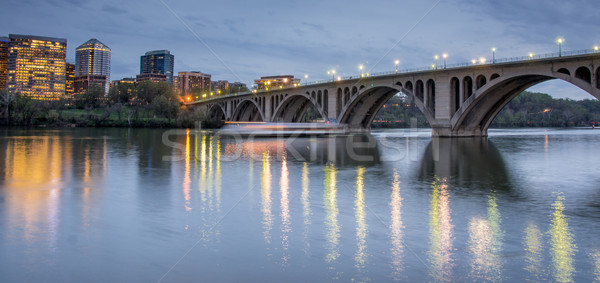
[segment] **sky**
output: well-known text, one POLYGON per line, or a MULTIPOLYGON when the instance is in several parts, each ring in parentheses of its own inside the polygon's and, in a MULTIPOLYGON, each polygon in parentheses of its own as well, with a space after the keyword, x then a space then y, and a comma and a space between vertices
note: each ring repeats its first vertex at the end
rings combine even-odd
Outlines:
MULTIPOLYGON (((212 80, 241 81, 249 85, 260 76, 291 74, 309 81, 326 79, 328 70, 334 69, 339 76, 357 75, 360 64, 371 73, 394 70, 394 60, 400 60, 400 69, 426 67, 434 63, 434 55, 448 53, 447 64, 468 62, 475 58, 485 57, 491 60, 492 46, 496 48, 495 58, 525 56, 531 52, 538 54, 557 52, 556 38, 564 37, 563 51, 587 49, 600 44, 600 7, 595 0, 496 1, 482 0, 339 1, 335 0, 275 1, 237 1, 229 0, 207 1, 173 0, 3 0, 4 4, 0 12, 0 36, 11 34, 25 34, 65 38, 68 42, 67 61, 75 62, 75 48, 91 38, 96 38, 112 49, 111 80, 133 77, 139 73, 140 56, 148 51, 167 49, 175 56, 175 72, 196 71, 212 74, 212 80)), ((531 91, 544 92, 559 98, 586 99, 593 97, 566 82, 554 80, 532 87, 531 91)))

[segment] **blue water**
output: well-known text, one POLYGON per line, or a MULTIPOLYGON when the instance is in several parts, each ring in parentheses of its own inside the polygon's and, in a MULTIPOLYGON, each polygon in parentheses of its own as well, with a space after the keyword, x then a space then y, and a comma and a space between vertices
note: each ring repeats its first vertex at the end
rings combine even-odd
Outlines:
POLYGON ((400 281, 600 281, 600 169, 597 165, 600 131, 587 129, 547 129, 491 130, 488 139, 431 139, 429 131, 399 130, 377 131, 369 135, 280 139, 246 139, 218 136, 194 130, 118 129, 3 129, 0 138, 0 282, 45 281, 88 281, 111 282, 152 281, 176 282, 183 281, 400 281))

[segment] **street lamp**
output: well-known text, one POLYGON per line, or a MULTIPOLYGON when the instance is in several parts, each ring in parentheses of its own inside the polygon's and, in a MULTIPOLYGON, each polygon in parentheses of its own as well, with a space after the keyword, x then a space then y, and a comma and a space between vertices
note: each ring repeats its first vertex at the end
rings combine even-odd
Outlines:
POLYGON ((496 48, 494 48, 496 47, 492 48, 492 55, 493 53, 492 60, 492 64, 495 64, 495 56, 496 48))
POLYGON ((439 57, 437 54, 434 56, 435 62, 435 69, 437 69, 438 61, 439 57))
POLYGON ((531 53, 530 51, 529 55, 528 55, 531 60, 534 56, 534 53, 531 53))
POLYGON ((448 56, 447 52, 446 54, 445 52, 442 56, 444 60, 444 69, 446 69, 446 60, 448 56))
POLYGON ((361 77, 363 77, 363 72, 362 71, 364 67, 361 63, 358 67, 359 68, 360 76, 361 77))
POLYGON ((593 47, 593 50, 597 52, 598 51, 600 50, 600 47, 596 45, 596 46, 593 47))
POLYGON ((559 57, 563 56, 562 55, 562 53, 561 46, 562 48, 562 43, 564 43, 564 39, 562 38, 558 38, 557 41, 559 48, 559 57))
POLYGON ((487 60, 483 57, 482 56, 479 60, 481 64, 484 64, 486 61, 487 60))
POLYGON ((395 68, 395 72, 398 73, 398 67, 400 62, 399 60, 395 60, 394 62, 395 68))
POLYGON ((471 62, 474 66, 477 62, 477 60, 476 59, 472 59, 471 62))

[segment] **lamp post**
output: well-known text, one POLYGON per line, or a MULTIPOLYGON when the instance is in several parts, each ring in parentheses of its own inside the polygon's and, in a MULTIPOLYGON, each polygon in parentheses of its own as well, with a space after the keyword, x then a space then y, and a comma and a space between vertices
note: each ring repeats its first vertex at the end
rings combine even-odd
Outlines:
POLYGON ((359 68, 360 76, 361 77, 363 77, 363 72, 362 71, 364 67, 361 63, 358 67, 359 68))
POLYGON ((534 55, 535 54, 530 52, 528 55, 530 59, 533 59, 534 55))
POLYGON ((564 43, 564 39, 562 38, 558 38, 557 41, 559 48, 559 57, 563 56, 562 55, 562 43, 564 43))
POLYGON ((495 56, 496 48, 494 48, 496 47, 492 48, 492 56, 493 54, 492 59, 492 64, 495 64, 495 56))
POLYGON ((435 62, 435 68, 433 69, 437 69, 439 56, 437 54, 434 56, 435 62))
POLYGON ((481 64, 484 64, 486 61, 487 60, 483 57, 481 57, 479 61, 480 61, 481 64))
POLYGON ((395 68, 395 72, 398 73, 398 69, 400 61, 399 60, 395 60, 394 62, 395 68))
POLYGON ((600 47, 597 45, 593 47, 593 50, 597 52, 600 50, 600 47))
POLYGON ((446 69, 446 60, 448 56, 447 52, 446 54, 445 52, 442 56, 444 61, 444 65, 443 68, 446 69))

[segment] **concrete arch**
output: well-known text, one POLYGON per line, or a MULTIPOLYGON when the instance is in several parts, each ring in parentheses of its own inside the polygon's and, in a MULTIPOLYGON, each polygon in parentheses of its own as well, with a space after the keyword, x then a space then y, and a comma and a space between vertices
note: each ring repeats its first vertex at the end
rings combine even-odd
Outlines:
POLYGON ((586 81, 587 83, 591 83, 591 79, 592 77, 590 69, 587 67, 583 66, 578 68, 577 69, 575 72, 575 78, 577 78, 586 81))
MULTIPOLYGON (((409 96, 414 97, 413 92, 394 84, 392 85, 378 85, 366 88, 358 92, 356 96, 353 96, 351 100, 345 108, 342 111, 338 117, 338 122, 347 124, 352 128, 369 128, 376 115, 386 102, 397 93, 401 92, 409 96)), ((424 114, 427 120, 431 123, 434 119, 433 112, 424 105, 421 101, 414 99, 416 105, 424 114)))
POLYGON ((484 86, 487 82, 487 80, 485 76, 483 75, 478 75, 476 79, 476 89, 479 89, 484 86))
POLYGON ((500 75, 496 73, 492 74, 490 77, 490 81, 494 80, 500 77, 500 75))
POLYGON ((416 97, 422 102, 424 102, 424 84, 421 80, 417 80, 415 86, 415 88, 414 92, 416 97))
POLYGON ((550 72, 546 73, 526 73, 516 74, 496 80, 494 84, 490 83, 478 90, 472 96, 467 99, 450 121, 451 129, 451 136, 486 136, 489 126, 493 120, 504 107, 514 98, 519 94, 530 87, 549 80, 558 79, 564 80, 574 85, 587 92, 598 99, 600 99, 600 91, 596 90, 586 80, 573 79, 563 73, 555 72, 550 72))
POLYGON ((300 122, 306 113, 306 112, 311 105, 315 107, 323 118, 327 117, 326 113, 323 110, 318 104, 311 96, 300 94, 296 95, 292 95, 286 96, 279 106, 274 111, 271 121, 278 122, 285 122, 287 123, 300 122))
POLYGON ((600 89, 600 68, 599 66, 596 70, 596 88, 599 89, 600 89))
POLYGON ((404 86, 405 89, 411 91, 409 92, 413 92, 413 83, 411 81, 407 81, 405 84, 405 88, 404 86))
POLYGON ((358 92, 358 90, 356 86, 353 86, 351 91, 351 95, 353 96, 357 94, 358 92))
POLYGON ((264 113, 260 109, 259 105, 257 103, 254 99, 246 99, 240 101, 235 109, 231 118, 232 121, 264 121, 264 113))
POLYGON ((226 112, 224 108, 221 104, 216 103, 211 105, 208 110, 208 117, 212 120, 217 120, 224 121, 228 120, 229 117, 227 117, 226 112))
POLYGON ((556 72, 565 74, 569 76, 571 75, 571 72, 566 68, 561 68, 556 72))
POLYGON ((429 79, 426 83, 426 92, 427 96, 426 97, 426 106, 435 114, 436 93, 435 81, 433 79, 429 79))
POLYGON ((450 81, 450 91, 451 115, 455 115, 454 114, 459 108, 461 104, 460 93, 460 81, 457 77, 453 77, 450 81))
POLYGON ((473 95, 473 81, 471 77, 469 76, 467 76, 463 78, 463 102, 473 95))

